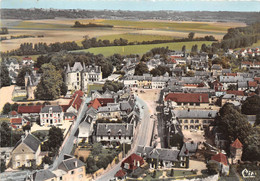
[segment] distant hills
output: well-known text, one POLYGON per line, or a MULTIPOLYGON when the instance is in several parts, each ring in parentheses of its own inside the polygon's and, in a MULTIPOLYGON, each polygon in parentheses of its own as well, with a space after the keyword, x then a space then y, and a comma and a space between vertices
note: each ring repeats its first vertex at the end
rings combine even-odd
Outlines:
POLYGON ((260 12, 233 12, 221 11, 217 12, 205 11, 188 11, 184 12, 180 11, 132 11, 110 10, 87 10, 69 9, 71 10, 63 9, 1 9, 1 19, 21 19, 25 20, 38 19, 43 19, 66 18, 74 18, 72 19, 81 18, 94 18, 117 19, 132 19, 136 20, 155 19, 161 20, 184 21, 204 21, 235 22, 244 22, 248 24, 258 21, 260 22, 260 12))

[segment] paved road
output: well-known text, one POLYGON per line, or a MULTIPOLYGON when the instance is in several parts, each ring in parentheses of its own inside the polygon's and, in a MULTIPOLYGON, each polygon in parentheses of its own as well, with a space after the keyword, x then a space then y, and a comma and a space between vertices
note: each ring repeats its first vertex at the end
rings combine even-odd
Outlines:
MULTIPOLYGON (((64 154, 70 154, 72 150, 74 141, 76 137, 74 136, 76 132, 80 122, 83 117, 87 107, 86 103, 90 101, 90 98, 88 98, 82 103, 82 107, 81 107, 77 118, 72 127, 69 135, 64 142, 63 146, 60 152, 59 156, 49 168, 50 170, 54 170, 61 162, 63 158, 64 154)), ((29 171, 19 171, 15 172, 5 172, 0 174, 0 180, 3 181, 23 181, 26 176, 26 175, 32 173, 29 171)))
POLYGON ((50 170, 55 170, 62 161, 64 157, 64 154, 71 154, 71 152, 73 148, 74 140, 78 137, 75 137, 75 134, 78 128, 79 124, 83 117, 87 109, 87 104, 90 100, 90 98, 85 98, 87 99, 83 102, 78 114, 76 121, 75 120, 72 126, 68 136, 64 141, 60 152, 58 158, 54 161, 53 165, 50 166, 50 170))
MULTIPOLYGON (((153 127, 153 119, 150 119, 150 112, 152 112, 153 111, 149 110, 148 106, 145 101, 137 97, 136 98, 136 102, 138 106, 140 109, 140 113, 141 123, 139 126, 138 132, 137 131, 136 139, 133 141, 132 148, 129 154, 135 153, 137 149, 137 146, 140 145, 150 146, 151 139, 152 135, 153 127), (144 106, 144 109, 142 109, 142 106, 144 106)), ((107 181, 114 178, 115 173, 119 170, 120 170, 121 161, 115 166, 106 173, 96 179, 96 180, 101 181, 107 181)))

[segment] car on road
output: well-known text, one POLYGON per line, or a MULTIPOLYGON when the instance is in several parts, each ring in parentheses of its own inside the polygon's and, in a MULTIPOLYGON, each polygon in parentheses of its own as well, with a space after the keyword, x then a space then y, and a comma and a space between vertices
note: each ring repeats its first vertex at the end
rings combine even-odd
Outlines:
POLYGON ((142 109, 144 109, 144 106, 142 106, 142 109))

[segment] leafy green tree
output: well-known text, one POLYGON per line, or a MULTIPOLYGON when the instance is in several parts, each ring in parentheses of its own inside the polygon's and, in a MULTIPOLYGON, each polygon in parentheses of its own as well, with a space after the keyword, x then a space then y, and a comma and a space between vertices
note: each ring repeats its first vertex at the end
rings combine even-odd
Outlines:
POLYGON ((0 170, 0 173, 4 172, 6 169, 6 163, 4 159, 1 159, 0 163, 1 162, 0 168, 1 166, 0 170))
POLYGON ((23 131, 25 132, 26 131, 30 131, 31 127, 31 125, 26 125, 22 127, 23 131))
POLYGON ((10 103, 9 102, 4 105, 2 113, 4 114, 8 114, 11 110, 12 112, 12 107, 10 103))
POLYGON ((68 89, 68 88, 65 82, 63 81, 61 85, 61 95, 66 96, 68 89))
POLYGON ((243 144, 243 151, 242 160, 251 161, 260 161, 260 133, 259 129, 255 128, 253 128, 249 135, 245 138, 245 140, 243 144))
POLYGON ((141 62, 136 66, 135 71, 135 73, 133 74, 138 75, 142 75, 146 73, 149 73, 149 70, 146 64, 142 62, 141 62))
POLYGON ((186 52, 186 45, 183 45, 182 50, 182 52, 186 52))
POLYGON ((210 175, 214 175, 218 173, 219 173, 220 169, 218 164, 214 162, 210 162, 205 166, 207 166, 208 172, 210 175))
POLYGON ((215 119, 215 122, 216 124, 228 140, 229 142, 230 143, 236 139, 237 137, 244 145, 245 141, 245 138, 247 138, 247 136, 251 134, 252 128, 251 124, 249 123, 248 122, 245 116, 239 112, 240 111, 236 109, 233 104, 227 103, 220 109, 219 114, 215 119))
POLYGON ((62 83, 63 82, 62 77, 59 71, 56 71, 54 66, 53 65, 49 63, 50 64, 43 64, 41 68, 43 71, 43 73, 40 81, 38 85, 37 86, 36 92, 36 96, 38 99, 49 100, 57 99, 61 95, 61 91, 62 83))
POLYGON ((6 122, 2 122, 0 130, 1 135, 0 144, 1 142, 1 147, 7 147, 11 145, 11 139, 10 141, 11 135, 11 128, 9 128, 8 124, 6 122))
POLYGON ((19 104, 15 103, 11 105, 12 112, 13 111, 17 111, 18 110, 19 104))
POLYGON ((100 143, 94 143, 92 146, 92 150, 91 154, 95 156, 99 155, 102 151, 102 144, 100 143))
POLYGON ((93 173, 99 169, 96 165, 96 161, 93 156, 89 156, 86 161, 86 173, 93 173))
POLYGON ((48 143, 50 150, 58 150, 58 148, 62 145, 63 139, 63 134, 61 129, 57 127, 54 126, 53 125, 49 131, 48 138, 49 136, 48 143))
POLYGON ((42 160, 42 163, 45 164, 51 165, 53 163, 52 159, 48 156, 44 156, 42 160))
POLYGON ((195 34, 194 32, 190 32, 188 35, 188 39, 191 40, 194 38, 195 34))
POLYGON ((17 76, 16 81, 16 85, 21 86, 25 86, 25 76, 27 72, 30 76, 32 73, 32 69, 28 66, 23 66, 20 70, 17 76))
POLYGON ((123 89, 124 85, 123 83, 116 81, 106 81, 103 87, 102 88, 104 91, 108 89, 108 90, 116 92, 123 89))
POLYGON ((2 62, 0 66, 0 88, 5 86, 9 86, 11 83, 11 78, 10 80, 9 72, 4 62, 2 62))
POLYGON ((237 90, 237 86, 233 84, 231 84, 229 85, 227 90, 237 90))
POLYGON ((242 113, 248 115, 254 115, 259 114, 260 110, 260 97, 258 95, 254 95, 256 96, 248 97, 242 105, 242 113))

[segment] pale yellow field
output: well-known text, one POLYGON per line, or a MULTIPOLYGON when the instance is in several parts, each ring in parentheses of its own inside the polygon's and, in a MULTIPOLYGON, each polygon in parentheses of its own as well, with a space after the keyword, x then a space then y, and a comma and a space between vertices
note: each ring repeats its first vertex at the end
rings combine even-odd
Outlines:
MULTIPOLYGON (((4 52, 19 48, 20 44, 28 42, 33 43, 44 42, 48 44, 51 43, 57 42, 76 41, 80 45, 82 40, 84 36, 93 37, 97 37, 111 35, 130 33, 152 35, 171 36, 175 38, 180 38, 187 37, 190 29, 183 29, 183 31, 180 29, 173 30, 161 29, 158 25, 151 29, 151 28, 144 29, 140 28, 135 28, 127 25, 127 20, 124 27, 124 24, 116 25, 117 22, 112 21, 108 21, 108 23, 115 23, 115 28, 111 29, 107 28, 71 28, 75 21, 77 20, 85 24, 90 23, 107 23, 107 21, 103 19, 58 19, 36 20, 28 20, 24 21, 20 20, 2 20, 0 24, 9 28, 9 35, 0 35, 0 36, 5 36, 8 38, 13 35, 15 36, 20 35, 34 35, 32 36, 45 35, 41 38, 30 38, 6 40, 0 42, 0 51, 4 52)), ((198 24, 199 23, 203 24, 207 24, 211 26, 217 26, 225 28, 235 27, 240 26, 245 26, 245 23, 230 23, 208 22, 185 22, 163 21, 156 21, 156 22, 177 23, 181 23, 185 24, 190 23, 198 24)), ((217 30, 208 31, 201 29, 194 29, 195 33, 195 37, 203 37, 207 35, 213 35, 215 38, 220 40, 224 36, 225 31, 221 31, 217 30)), ((143 23, 150 21, 155 22, 154 20, 147 20, 143 23)), ((137 21, 137 23, 140 27, 140 21, 137 21)))

